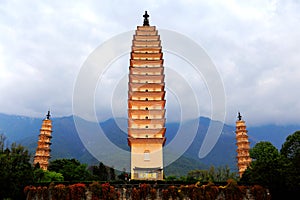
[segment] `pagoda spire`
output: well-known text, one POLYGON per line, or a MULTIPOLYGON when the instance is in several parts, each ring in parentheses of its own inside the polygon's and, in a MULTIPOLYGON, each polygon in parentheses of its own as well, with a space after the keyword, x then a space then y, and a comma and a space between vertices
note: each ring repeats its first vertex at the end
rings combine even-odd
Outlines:
POLYGON ((240 122, 242 119, 242 117, 239 111, 238 113, 238 117, 237 117, 240 122))
POLYGON ((251 163, 251 159, 249 154, 250 146, 250 142, 248 141, 248 137, 246 128, 245 121, 243 121, 240 112, 238 112, 238 119, 236 122, 236 132, 235 130, 236 135, 236 139, 237 151, 236 149, 237 155, 237 164, 239 172, 239 173, 240 178, 244 172, 250 164, 251 163))
POLYGON ((48 112, 46 116, 47 119, 50 119, 51 114, 50 116, 50 110, 48 110, 48 112))
POLYGON ((149 26, 149 18, 148 20, 149 16, 147 12, 146 10, 144 16, 143 14, 144 19, 143 26, 149 26))

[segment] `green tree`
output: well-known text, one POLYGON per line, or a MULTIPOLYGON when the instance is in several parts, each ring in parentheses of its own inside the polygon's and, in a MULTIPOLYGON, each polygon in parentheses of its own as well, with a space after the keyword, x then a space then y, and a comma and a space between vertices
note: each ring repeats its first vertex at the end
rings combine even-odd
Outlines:
POLYGON ((0 135, 0 199, 8 198, 17 199, 21 199, 25 198, 23 193, 23 189, 25 186, 33 183, 33 168, 30 162, 30 155, 27 149, 24 147, 15 143, 10 146, 10 148, 6 148, 5 141, 6 139, 4 135, 0 135))
POLYGON ((64 181, 64 178, 62 174, 60 173, 59 173, 52 171, 44 171, 44 176, 42 180, 43 182, 47 182, 60 181, 64 181))
POLYGON ((124 167, 122 173, 118 175, 118 179, 127 181, 130 177, 131 176, 127 173, 125 168, 124 167))
POLYGON ((98 166, 92 166, 90 167, 90 171, 91 171, 93 176, 93 180, 104 181, 112 180, 116 180, 116 176, 114 168, 112 167, 105 166, 101 161, 98 166))
POLYGON ((237 179, 236 174, 236 173, 230 171, 230 168, 227 166, 220 166, 217 168, 216 168, 213 166, 212 166, 208 169, 210 170, 193 170, 188 173, 188 179, 193 179, 198 180, 202 182, 210 182, 208 181, 215 182, 224 182, 228 180, 229 179, 237 179))
POLYGON ((300 131, 297 131, 293 133, 294 134, 288 136, 280 151, 281 155, 286 159, 286 167, 283 169, 286 176, 285 177, 286 187, 289 191, 287 192, 292 193, 296 193, 296 191, 300 191, 300 131))
POLYGON ((34 168, 33 174, 33 178, 35 183, 41 182, 44 176, 44 170, 36 166, 40 163, 37 163, 34 168))
POLYGON ((171 176, 168 176, 164 179, 167 181, 174 181, 178 178, 174 175, 169 175, 171 176))
POLYGON ((35 168, 34 171, 34 182, 38 183, 41 182, 45 182, 60 181, 64 181, 64 178, 62 174, 60 173, 59 173, 52 171, 44 170, 40 168, 35 168))
POLYGON ((255 148, 250 149, 250 157, 254 160, 252 161, 257 161, 252 163, 256 164, 254 163, 271 163, 278 158, 279 158, 279 152, 272 144, 272 143, 265 141, 263 141, 258 143, 253 147, 255 148))
POLYGON ((284 174, 282 169, 286 166, 284 160, 277 149, 269 142, 263 141, 256 144, 250 151, 250 157, 253 159, 250 165, 244 173, 240 181, 253 184, 258 184, 270 189, 273 194, 277 193, 280 189, 284 187, 284 174))
POLYGON ((51 171, 62 174, 62 177, 63 175, 65 181, 87 181, 91 179, 91 175, 89 171, 87 169, 87 165, 85 164, 81 164, 78 160, 74 159, 56 159, 58 160, 51 161, 49 165, 49 171, 51 171))
POLYGON ((109 170, 110 180, 116 180, 116 176, 115 171, 113 167, 110 167, 109 170))
POLYGON ((108 179, 108 174, 106 166, 101 162, 99 164, 99 180, 102 181, 107 181, 108 179))
POLYGON ((291 135, 288 136, 280 151, 281 154, 287 158, 296 165, 300 166, 300 131, 297 131, 291 135))

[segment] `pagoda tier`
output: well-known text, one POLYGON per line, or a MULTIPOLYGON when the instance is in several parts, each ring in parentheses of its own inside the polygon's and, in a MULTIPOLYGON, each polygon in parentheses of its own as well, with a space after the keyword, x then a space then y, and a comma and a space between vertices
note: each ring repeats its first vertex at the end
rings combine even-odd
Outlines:
POLYGON ((151 138, 164 137, 166 130, 166 128, 154 128, 150 129, 144 128, 145 129, 139 128, 128 128, 128 134, 129 138, 151 138))
POLYGON ((48 112, 47 118, 43 120, 42 126, 40 130, 39 139, 37 144, 38 144, 34 158, 34 160, 33 164, 35 165, 38 163, 39 163, 41 169, 47 170, 49 162, 51 149, 50 148, 51 143, 50 141, 52 137, 51 135, 52 133, 52 122, 50 119, 50 112, 48 112))
POLYGON ((164 75, 129 75, 129 81, 132 83, 163 83, 164 81, 164 75))
POLYGON ((139 92, 141 91, 134 92, 136 91, 132 92, 128 92, 130 93, 128 95, 131 100, 143 100, 147 101, 152 100, 160 100, 164 99, 165 93, 166 92, 158 91, 159 92, 155 91, 149 91, 147 90, 149 89, 145 89, 148 91, 145 92, 139 92))
POLYGON ((152 36, 148 35, 134 35, 133 39, 135 40, 133 41, 158 41, 160 40, 160 36, 158 35, 150 35, 152 36))
POLYGON ((130 70, 130 74, 135 75, 158 75, 163 74, 163 72, 164 68, 162 67, 146 67, 148 68, 142 67, 144 68, 140 67, 133 67, 128 70, 130 70))
POLYGON ((130 83, 129 86, 129 91, 131 92, 142 91, 144 92, 149 91, 153 92, 151 91, 164 91, 164 84, 162 83, 130 83))
POLYGON ((163 145, 164 144, 166 139, 164 138, 135 138, 131 137, 127 140, 129 141, 129 145, 131 145, 131 143, 138 144, 142 144, 146 145, 149 144, 150 141, 152 145, 153 144, 159 144, 163 145))
POLYGON ((129 110, 128 114, 131 119, 162 119, 165 115, 165 110, 157 109, 159 110, 129 110))
MULTIPOLYGON (((158 68, 163 66, 163 60, 153 60, 147 59, 149 60, 130 60, 130 65, 131 67, 135 67, 152 68, 158 68)), ((144 47, 145 52, 147 53, 146 49, 144 47)))
POLYGON ((141 100, 128 100, 128 104, 129 112, 131 109, 136 110, 147 110, 160 109, 164 109, 165 105, 165 100, 153 100, 149 101, 141 100))
POLYGON ((133 60, 162 60, 162 58, 163 54, 161 53, 143 53, 137 52, 139 53, 131 53, 131 56, 133 60))
POLYGON ((157 180, 163 178, 163 156, 162 149, 165 142, 165 134, 166 130, 165 125, 166 121, 165 116, 165 91, 163 59, 160 37, 155 26, 150 26, 148 19, 149 15, 145 12, 144 26, 138 26, 132 41, 132 50, 130 57, 128 92, 128 144, 131 148, 131 179, 146 179, 146 177, 157 180), (155 170, 150 172, 149 169, 157 169, 155 170))
POLYGON ((249 154, 250 146, 250 142, 248 141, 248 137, 245 123, 246 122, 241 119, 241 116, 239 112, 238 119, 236 122, 236 141, 237 148, 236 153, 237 151, 237 164, 239 171, 239 176, 241 177, 244 172, 250 164, 251 163, 251 159, 249 154))
MULTIPOLYGON (((138 36, 146 36, 150 38, 152 37, 150 36, 158 36, 158 31, 156 30, 150 30, 153 29, 155 29, 155 26, 152 26, 150 27, 151 29, 145 29, 145 27, 143 26, 138 26, 137 29, 139 29, 135 31, 135 35, 138 36)), ((146 38, 145 40, 147 40, 146 38)), ((135 36, 134 37, 135 39, 135 36)))
POLYGON ((134 51, 136 53, 160 53, 161 51, 161 47, 150 47, 152 48, 148 47, 147 48, 143 47, 132 47, 132 51, 134 51))
POLYGON ((128 124, 130 128, 147 128, 151 129, 152 128, 163 128, 165 123, 165 119, 130 119, 129 121, 128 119, 128 124))

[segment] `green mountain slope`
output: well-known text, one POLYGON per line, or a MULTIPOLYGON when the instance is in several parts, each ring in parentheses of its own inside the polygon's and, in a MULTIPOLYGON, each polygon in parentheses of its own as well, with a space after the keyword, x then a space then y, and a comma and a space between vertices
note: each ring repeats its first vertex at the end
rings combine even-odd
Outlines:
MULTIPOLYGON (((199 125, 197 133, 190 146, 182 156, 170 165, 165 168, 165 175, 175 175, 179 176, 186 175, 187 172, 194 169, 208 169, 211 165, 218 166, 229 166, 231 169, 236 170, 236 152, 234 127, 225 124, 221 135, 216 144, 211 151, 205 158, 199 159, 198 154, 211 119, 201 117, 199 120, 199 125)), ((51 151, 52 160, 60 158, 77 158, 80 162, 92 165, 96 165, 100 162, 90 154, 83 144, 79 136, 72 115, 67 117, 53 118, 53 127, 51 151)), ((0 133, 5 134, 9 142, 17 142, 27 147, 33 156, 36 150, 39 131, 43 119, 12 115, 0 114, 0 133)), ((248 128, 248 133, 252 147, 258 141, 269 139, 267 140, 276 143, 276 147, 281 146, 287 136, 297 130, 300 130, 300 126, 279 126, 272 125, 260 127, 248 128)), ((109 120, 99 123, 106 136, 113 144, 126 151, 130 151, 127 142, 127 134, 120 129, 114 119, 109 120)), ((166 123, 167 131, 166 135, 167 139, 166 145, 168 145, 176 135, 180 125, 179 123, 166 123)), ((119 119, 117 120, 126 126, 127 119, 119 119)), ((185 131, 187 135, 192 131, 187 127, 185 131)), ((114 157, 121 160, 117 155, 114 157)), ((85 122, 88 124, 93 122, 85 122)))

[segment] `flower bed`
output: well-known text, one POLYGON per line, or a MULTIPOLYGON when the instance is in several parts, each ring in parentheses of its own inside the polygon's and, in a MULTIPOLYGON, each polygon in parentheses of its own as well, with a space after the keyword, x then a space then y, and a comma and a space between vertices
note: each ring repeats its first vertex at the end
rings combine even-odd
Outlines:
POLYGON ((228 200, 235 199, 271 199, 268 190, 263 187, 258 185, 250 186, 240 186, 233 180, 228 180, 226 185, 217 186, 213 183, 202 184, 199 182, 192 184, 185 185, 183 184, 179 185, 173 184, 156 184, 142 183, 137 185, 135 184, 121 184, 113 186, 109 183, 104 183, 94 182, 87 184, 79 183, 67 185, 63 184, 56 184, 52 183, 48 186, 25 186, 24 191, 27 196, 27 200, 84 200, 88 199, 95 200, 116 200, 121 199, 144 200, 155 200, 153 199, 166 200, 174 199, 183 200, 199 200, 214 199, 219 200, 224 199, 228 200))

